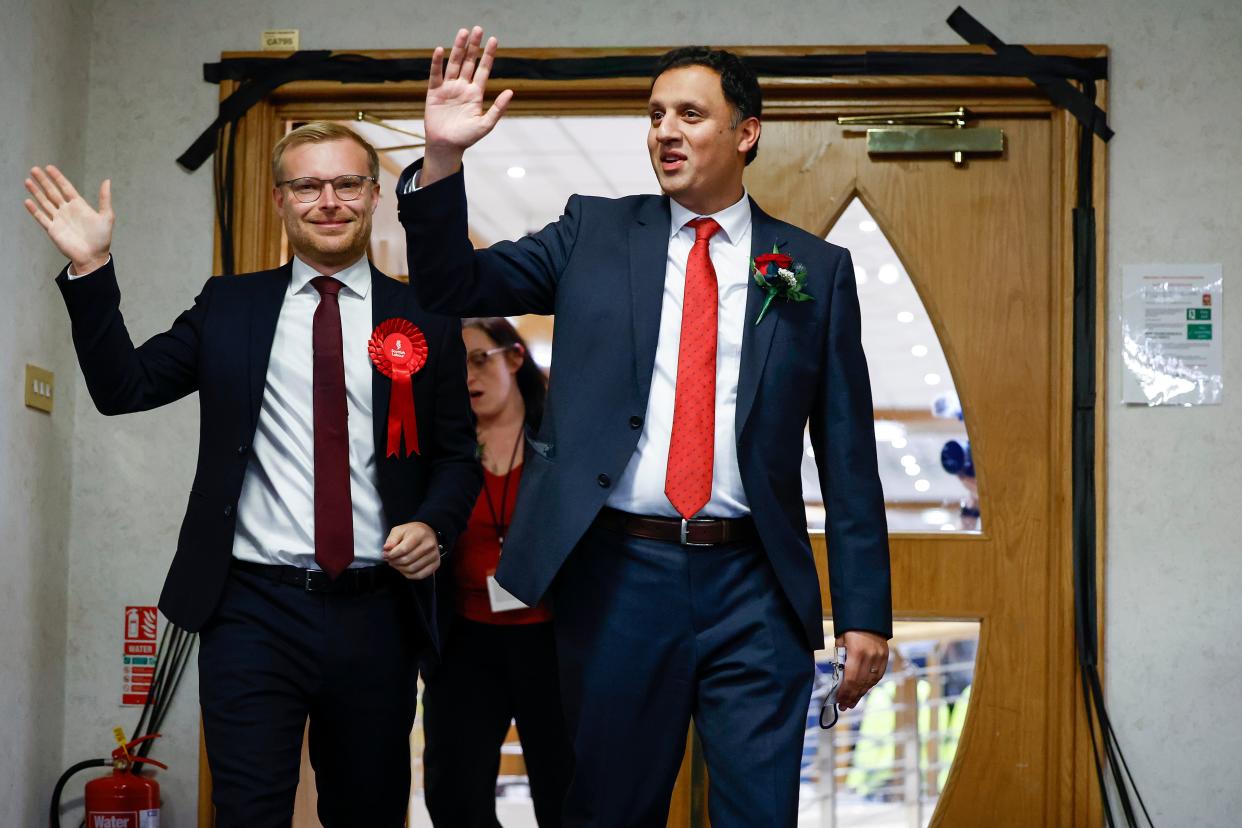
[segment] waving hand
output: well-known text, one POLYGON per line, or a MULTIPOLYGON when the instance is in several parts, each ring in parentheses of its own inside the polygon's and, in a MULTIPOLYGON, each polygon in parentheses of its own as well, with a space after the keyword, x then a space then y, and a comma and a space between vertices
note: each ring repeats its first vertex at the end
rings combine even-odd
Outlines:
POLYGON ((476 26, 472 30, 460 29, 445 65, 443 47, 437 47, 433 53, 429 75, 424 118, 426 153, 420 186, 426 186, 456 171, 460 164, 463 153, 489 133, 500 119, 513 96, 512 90, 503 90, 487 110, 483 109, 487 81, 491 71, 498 42, 493 36, 483 45, 483 28, 476 26))
POLYGON ((71 261, 74 275, 84 275, 103 265, 108 259, 115 216, 111 204, 110 180, 102 182, 99 195, 99 210, 94 209, 76 190, 69 180, 54 166, 49 165, 46 169, 36 167, 31 170, 31 177, 25 180, 25 186, 34 198, 24 200, 25 207, 44 229, 62 254, 71 261))

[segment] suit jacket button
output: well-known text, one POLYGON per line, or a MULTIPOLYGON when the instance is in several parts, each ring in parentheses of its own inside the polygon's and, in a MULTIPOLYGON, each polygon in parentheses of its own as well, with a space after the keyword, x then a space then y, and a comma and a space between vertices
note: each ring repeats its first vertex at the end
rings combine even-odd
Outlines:
POLYGON ((643 418, 639 416, 635 415, 629 419, 629 424, 630 428, 636 430, 642 427, 643 422, 643 418))
POLYGON ((248 446, 244 444, 237 446, 237 453, 240 455, 245 455, 248 450, 248 446))
POLYGON ((611 483, 609 476, 606 474, 601 473, 597 478, 597 481, 600 487, 604 488, 608 488, 611 483))
POLYGON ((233 505, 226 505, 223 510, 224 517, 230 517, 233 513, 233 505))

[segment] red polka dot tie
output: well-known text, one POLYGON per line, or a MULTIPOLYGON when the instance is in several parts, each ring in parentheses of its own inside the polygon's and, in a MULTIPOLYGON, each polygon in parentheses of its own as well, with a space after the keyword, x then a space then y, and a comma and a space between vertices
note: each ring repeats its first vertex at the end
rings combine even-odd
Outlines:
POLYGON ((697 234, 687 260, 677 369, 674 414, 664 492, 678 513, 688 520, 707 504, 711 495, 715 432, 717 327, 718 323, 718 288, 716 274, 709 255, 709 240, 721 227, 714 219, 698 218, 687 223, 697 234))

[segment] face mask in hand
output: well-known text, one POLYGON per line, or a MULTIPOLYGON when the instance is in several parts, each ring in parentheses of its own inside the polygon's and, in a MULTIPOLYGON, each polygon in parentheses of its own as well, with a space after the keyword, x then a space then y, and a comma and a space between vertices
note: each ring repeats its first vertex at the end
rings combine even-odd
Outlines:
POLYGON ((821 706, 819 719, 820 729, 828 729, 834 726, 838 720, 839 716, 837 705, 838 692, 844 675, 846 658, 846 651, 844 647, 836 647, 835 658, 831 665, 831 673, 823 676, 821 687, 826 685, 826 689, 821 706), (832 720, 827 720, 830 714, 832 720))

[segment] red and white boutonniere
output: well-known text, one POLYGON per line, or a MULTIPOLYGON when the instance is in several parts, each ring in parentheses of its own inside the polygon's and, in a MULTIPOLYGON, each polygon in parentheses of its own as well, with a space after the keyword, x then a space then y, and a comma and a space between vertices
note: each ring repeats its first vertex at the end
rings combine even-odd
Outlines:
POLYGON ((814 297, 803 291, 807 276, 806 269, 802 263, 794 261, 791 256, 779 252, 778 246, 774 245, 771 253, 756 256, 751 262, 751 275, 758 287, 767 294, 755 323, 756 327, 760 323, 774 300, 778 298, 784 301, 795 302, 811 301, 814 297))

